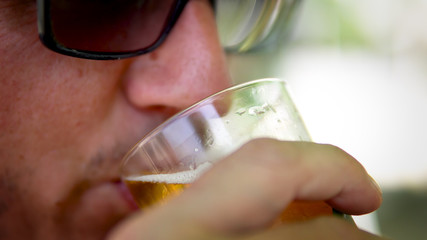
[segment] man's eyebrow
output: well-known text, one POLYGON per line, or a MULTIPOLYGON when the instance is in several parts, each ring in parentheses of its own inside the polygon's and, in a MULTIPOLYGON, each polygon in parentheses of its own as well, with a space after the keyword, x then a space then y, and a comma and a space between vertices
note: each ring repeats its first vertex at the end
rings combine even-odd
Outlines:
POLYGON ((36 5, 37 1, 38 0, 4 0, 0 1, 0 8, 9 7, 17 7, 27 4, 32 4, 36 5))
POLYGON ((28 28, 25 29, 24 26, 31 24, 36 26, 37 14, 37 5, 35 0, 0 0, 0 22, 2 30, 12 30, 15 32, 21 31, 26 34, 28 34, 28 28))

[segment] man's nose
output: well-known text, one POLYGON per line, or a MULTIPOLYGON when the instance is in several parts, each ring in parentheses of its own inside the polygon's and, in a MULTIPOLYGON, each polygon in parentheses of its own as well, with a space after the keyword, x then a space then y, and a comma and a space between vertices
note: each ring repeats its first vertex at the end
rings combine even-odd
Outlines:
POLYGON ((157 49, 151 53, 132 59, 128 68, 124 74, 124 89, 130 102, 138 108, 157 107, 164 107, 182 109, 207 96, 230 85, 230 78, 226 64, 224 53, 218 39, 213 11, 208 1, 190 1, 185 8, 177 23, 163 44, 157 49))

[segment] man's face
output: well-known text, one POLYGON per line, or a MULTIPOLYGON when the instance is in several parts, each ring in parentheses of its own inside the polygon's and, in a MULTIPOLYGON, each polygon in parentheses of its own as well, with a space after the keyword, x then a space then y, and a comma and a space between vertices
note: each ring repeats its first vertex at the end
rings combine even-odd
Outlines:
POLYGON ((49 239, 100 239, 122 218, 135 210, 135 206, 119 178, 119 164, 124 153, 146 133, 172 114, 209 94, 229 86, 229 80, 222 50, 217 39, 213 13, 208 1, 191 1, 185 8, 178 22, 164 43, 152 53, 125 60, 107 61, 84 60, 60 55, 45 49, 38 39, 36 17, 36 2, 31 0, 0 0, 0 207, 0 239, 38 238, 49 239))

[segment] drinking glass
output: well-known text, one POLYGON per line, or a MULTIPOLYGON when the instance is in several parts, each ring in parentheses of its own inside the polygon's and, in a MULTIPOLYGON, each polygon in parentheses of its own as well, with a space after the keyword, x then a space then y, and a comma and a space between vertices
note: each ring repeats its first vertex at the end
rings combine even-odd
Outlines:
MULTIPOLYGON (((310 141, 310 137, 297 110, 292 101, 287 91, 285 82, 279 79, 269 79, 256 80, 237 85, 219 92, 197 103, 167 120, 146 136, 130 150, 123 160, 121 168, 122 177, 140 208, 144 209, 154 204, 161 204, 174 195, 178 194, 214 164, 228 155, 250 140, 258 138, 272 138, 291 141, 310 141)), ((333 209, 323 201, 311 202, 292 202, 279 218, 277 222, 284 222, 305 219, 320 215, 333 215, 333 209)))

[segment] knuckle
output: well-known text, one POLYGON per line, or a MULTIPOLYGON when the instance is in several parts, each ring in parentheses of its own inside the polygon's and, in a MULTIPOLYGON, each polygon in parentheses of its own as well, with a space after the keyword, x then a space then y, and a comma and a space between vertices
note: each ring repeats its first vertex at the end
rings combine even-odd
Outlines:
POLYGON ((256 139, 247 143, 247 144, 243 147, 251 152, 251 159, 263 165, 269 165, 278 167, 282 166, 282 167, 288 164, 298 162, 299 155, 295 146, 294 147, 295 143, 291 142, 287 142, 274 139, 263 138, 261 139, 256 139))

